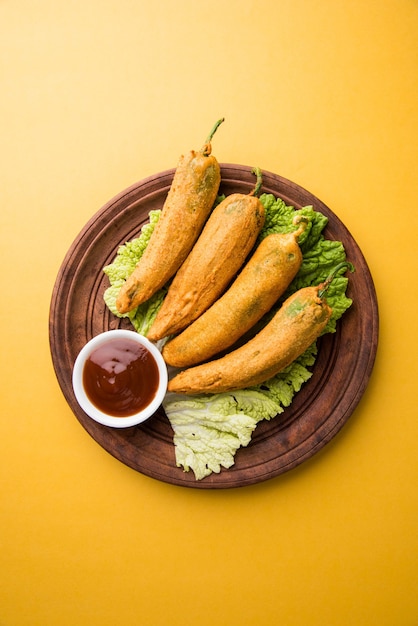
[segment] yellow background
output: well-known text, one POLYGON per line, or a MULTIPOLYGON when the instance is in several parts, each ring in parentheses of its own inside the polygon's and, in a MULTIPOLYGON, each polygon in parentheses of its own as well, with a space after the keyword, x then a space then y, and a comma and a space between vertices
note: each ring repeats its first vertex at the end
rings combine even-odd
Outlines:
POLYGON ((205 626, 414 626, 418 625, 417 570, 417 277, 418 4, 417 0, 305 0, 154 1, 132 0, 0 0, 0 119, 1 391, 0 626, 148 626, 198 624, 205 626), (321 453, 292 472, 259 485, 239 489, 206 491, 175 487, 141 475, 112 458, 81 427, 64 400, 53 372, 48 340, 48 312, 53 285, 65 253, 88 219, 117 193, 142 178, 175 166, 180 153, 200 146, 213 122, 223 115, 227 119, 214 140, 214 152, 221 162, 256 165, 294 181, 317 195, 341 218, 361 247, 374 277, 380 308, 380 339, 376 364, 366 393, 346 427, 321 453))

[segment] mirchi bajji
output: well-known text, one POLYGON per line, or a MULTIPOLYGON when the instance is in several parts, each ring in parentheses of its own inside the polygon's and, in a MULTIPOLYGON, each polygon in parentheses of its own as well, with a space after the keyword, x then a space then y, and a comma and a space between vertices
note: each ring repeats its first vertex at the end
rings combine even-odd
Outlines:
POLYGON ((159 219, 152 234, 148 245, 133 272, 121 288, 116 301, 116 306, 120 314, 127 313, 151 297, 172 278, 187 256, 199 235, 213 207, 219 188, 221 178, 219 162, 211 153, 211 141, 217 129, 224 120, 224 117, 216 122, 201 150, 197 152, 193 150, 180 157, 174 176, 159 219))
POLYGON ((341 263, 334 269, 324 283, 317 286, 302 288, 287 298, 270 322, 253 338, 239 348, 218 359, 183 370, 168 382, 168 391, 184 394, 219 393, 259 385, 274 376, 298 358, 323 332, 332 314, 332 310, 324 296, 329 285, 337 273, 344 267, 354 271, 354 267, 349 263, 341 263))

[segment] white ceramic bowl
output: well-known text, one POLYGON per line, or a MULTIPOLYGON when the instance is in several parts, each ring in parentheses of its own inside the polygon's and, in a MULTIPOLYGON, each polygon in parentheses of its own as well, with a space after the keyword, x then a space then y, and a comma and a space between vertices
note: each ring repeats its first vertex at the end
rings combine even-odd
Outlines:
POLYGON ((134 331, 118 329, 103 332, 90 340, 81 350, 76 359, 73 370, 72 382, 75 395, 78 402, 87 415, 96 421, 104 425, 117 428, 123 428, 133 426, 143 422, 152 416, 162 403, 167 389, 168 376, 166 364, 158 348, 146 338, 134 331), (156 363, 158 370, 158 386, 154 396, 149 399, 149 403, 139 411, 131 415, 120 417, 111 414, 95 403, 90 399, 83 382, 85 365, 92 353, 100 348, 108 347, 109 350, 113 350, 117 341, 128 340, 145 348, 151 355, 156 363))

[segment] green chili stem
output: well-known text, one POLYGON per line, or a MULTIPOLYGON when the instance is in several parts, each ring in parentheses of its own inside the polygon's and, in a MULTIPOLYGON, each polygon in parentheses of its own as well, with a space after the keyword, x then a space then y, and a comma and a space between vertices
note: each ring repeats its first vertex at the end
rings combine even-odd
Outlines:
POLYGON ((318 291, 318 298, 322 298, 326 291, 338 272, 343 268, 349 269, 351 273, 355 271, 354 265, 349 262, 342 262, 336 266, 330 273, 318 291))
POLYGON ((299 226, 299 228, 293 232, 294 236, 297 238, 299 238, 301 234, 305 231, 310 221, 310 219, 306 216, 298 214, 294 217, 292 221, 295 226, 299 226))
POLYGON ((260 192, 262 184, 262 173, 260 168, 256 167, 252 169, 252 173, 256 175, 257 179, 256 185, 252 192, 248 195, 258 196, 260 192))
POLYGON ((220 118, 215 124, 211 130, 200 152, 204 155, 207 156, 211 153, 211 141, 218 128, 225 119, 226 118, 220 118))

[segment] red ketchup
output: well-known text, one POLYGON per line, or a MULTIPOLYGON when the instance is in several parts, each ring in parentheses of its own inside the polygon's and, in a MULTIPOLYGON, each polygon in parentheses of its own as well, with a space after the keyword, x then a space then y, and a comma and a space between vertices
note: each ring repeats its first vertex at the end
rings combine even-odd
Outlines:
POLYGON ((135 342, 125 338, 115 338, 106 344, 95 349, 85 363, 83 373, 83 383, 85 391, 89 399, 98 409, 107 414, 116 417, 126 417, 134 415, 150 404, 154 398, 158 389, 159 381, 159 373, 157 364, 153 356, 147 348, 135 342))

